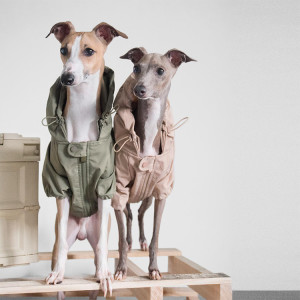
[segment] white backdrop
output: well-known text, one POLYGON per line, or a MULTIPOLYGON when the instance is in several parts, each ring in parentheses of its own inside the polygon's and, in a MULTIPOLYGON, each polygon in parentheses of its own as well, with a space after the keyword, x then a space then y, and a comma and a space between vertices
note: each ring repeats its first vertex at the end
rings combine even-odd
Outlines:
MULTIPOLYGON (((129 39, 116 38, 107 49, 105 63, 116 71, 116 90, 132 70, 132 63, 118 58, 135 46, 143 46, 150 52, 164 53, 171 48, 178 48, 199 62, 181 65, 173 81, 170 96, 175 118, 190 117, 190 121, 176 132, 176 181, 174 190, 167 202, 160 234, 160 247, 176 247, 182 250, 184 255, 213 271, 226 273, 232 276, 234 290, 286 290, 299 289, 300 252, 300 161, 299 92, 300 48, 300 2, 296 0, 213 1, 209 0, 121 1, 0 0, 0 59, 1 63, 0 82, 0 132, 9 132, 41 138, 41 169, 50 135, 40 121, 44 117, 49 88, 61 72, 62 66, 59 56, 59 43, 53 36, 45 39, 51 27, 57 22, 71 20, 78 31, 88 31, 104 20, 128 35, 129 39)), ((55 200, 46 197, 40 184, 39 251, 51 251, 54 240, 55 200)), ((28 276, 35 274, 46 276, 51 267, 48 261, 28 266, 0 269, 0 277, 28 276)), ((93 272, 93 263, 76 261, 67 263, 67 275, 93 272)), ((117 249, 117 226, 113 215, 110 249, 117 249)), ((151 236, 153 209, 146 215, 146 231, 149 242, 151 236)), ((134 247, 138 247, 137 217, 134 213, 134 247)), ((86 242, 77 242, 72 249, 91 249, 86 242)))

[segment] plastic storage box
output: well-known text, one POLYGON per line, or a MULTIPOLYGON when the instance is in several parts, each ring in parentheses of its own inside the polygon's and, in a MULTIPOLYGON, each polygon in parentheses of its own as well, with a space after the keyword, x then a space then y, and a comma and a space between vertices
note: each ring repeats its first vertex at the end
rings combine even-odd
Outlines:
POLYGON ((38 180, 40 153, 40 138, 25 138, 18 134, 0 134, 0 267, 5 266, 21 264, 25 264, 38 261, 38 214, 39 210, 38 195, 38 180))

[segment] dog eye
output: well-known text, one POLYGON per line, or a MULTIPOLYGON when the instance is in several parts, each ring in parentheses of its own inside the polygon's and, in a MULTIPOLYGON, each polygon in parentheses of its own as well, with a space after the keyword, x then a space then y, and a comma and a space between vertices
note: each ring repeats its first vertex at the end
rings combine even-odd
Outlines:
POLYGON ((133 71, 135 74, 140 73, 141 69, 139 65, 135 65, 133 68, 133 71))
POLYGON ((96 52, 94 50, 90 48, 86 48, 84 51, 84 55, 87 56, 91 56, 96 52))
POLYGON ((160 68, 159 67, 156 71, 158 75, 161 75, 159 76, 163 75, 164 71, 164 69, 160 68))
POLYGON ((68 49, 65 47, 64 47, 60 49, 60 53, 64 56, 66 56, 68 53, 68 49))

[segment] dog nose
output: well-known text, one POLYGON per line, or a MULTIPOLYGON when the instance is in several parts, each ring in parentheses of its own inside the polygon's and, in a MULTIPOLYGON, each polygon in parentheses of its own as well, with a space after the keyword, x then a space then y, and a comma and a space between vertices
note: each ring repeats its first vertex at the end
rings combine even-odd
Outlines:
POLYGON ((135 93, 137 97, 142 97, 146 94, 146 90, 145 86, 141 85, 137 86, 136 86, 134 90, 135 93))
POLYGON ((67 85, 72 85, 75 79, 74 75, 71 73, 64 73, 63 75, 62 73, 61 80, 62 84, 67 85))

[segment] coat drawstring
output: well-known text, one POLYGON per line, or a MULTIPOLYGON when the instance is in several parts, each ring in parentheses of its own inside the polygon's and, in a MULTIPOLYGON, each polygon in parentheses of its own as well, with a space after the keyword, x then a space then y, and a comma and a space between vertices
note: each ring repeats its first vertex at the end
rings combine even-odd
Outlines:
POLYGON ((41 122, 43 126, 46 126, 47 127, 55 123, 57 118, 58 117, 51 116, 47 116, 43 118, 41 122), (44 121, 46 120, 47 122, 47 119, 56 119, 48 124, 45 124, 44 121))
MULTIPOLYGON (((131 140, 131 137, 129 136, 125 136, 116 141, 116 142, 113 147, 114 152, 118 153, 119 152, 120 152, 127 142, 131 140), (116 146, 123 140, 125 140, 119 148, 120 149, 116 150, 116 146)), ((170 131, 174 131, 181 127, 182 126, 187 122, 189 118, 187 117, 185 117, 181 119, 175 124, 174 124, 170 130, 170 131)))
MULTIPOLYGON (((55 123, 56 121, 57 123, 57 117, 53 116, 48 116, 44 117, 41 121, 42 125, 46 127, 47 127, 55 123), (47 119, 54 119, 53 121, 49 123, 50 124, 45 123, 45 119, 47 122, 47 119)), ((118 104, 117 106, 111 108, 108 112, 104 114, 104 119, 106 119, 109 115, 113 115, 112 114, 117 112, 119 108, 118 104)))
POLYGON ((121 150, 125 145, 129 140, 130 142, 131 137, 130 136, 126 136, 122 138, 121 138, 114 144, 113 149, 115 153, 116 151, 116 153, 121 151, 121 150), (123 140, 126 139, 123 143, 117 151, 116 148, 117 144, 123 140))
POLYGON ((107 112, 103 115, 103 119, 106 119, 108 116, 113 114, 117 112, 119 108, 118 104, 117 106, 113 107, 107 112))
POLYGON ((188 121, 189 117, 185 117, 181 119, 175 124, 173 126, 170 130, 170 131, 174 131, 181 127, 182 126, 188 121))

